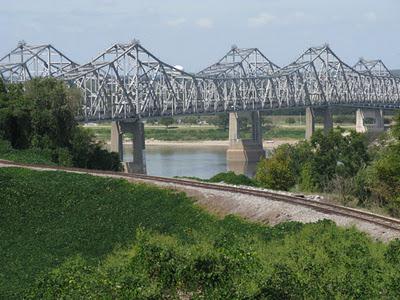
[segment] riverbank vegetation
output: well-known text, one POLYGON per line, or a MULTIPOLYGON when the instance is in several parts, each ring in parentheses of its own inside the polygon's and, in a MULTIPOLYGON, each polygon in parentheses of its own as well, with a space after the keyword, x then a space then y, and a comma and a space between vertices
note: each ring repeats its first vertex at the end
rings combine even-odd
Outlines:
POLYGON ((339 128, 332 130, 326 137, 321 131, 317 131, 313 136, 310 142, 304 141, 294 145, 282 145, 275 149, 270 157, 261 161, 258 166, 255 179, 263 186, 274 189, 283 190, 291 190, 307 192, 321 192, 330 194, 345 204, 352 203, 357 206, 382 208, 393 216, 400 217, 400 114, 395 119, 395 123, 392 130, 369 142, 367 135, 357 133, 353 131, 347 132, 339 128))
POLYGON ((76 89, 67 89, 64 83, 53 78, 34 79, 23 84, 12 84, 4 85, 0 79, 0 158, 17 160, 22 162, 41 163, 51 163, 66 166, 72 166, 86 168, 110 170, 120 170, 120 163, 118 155, 104 150, 101 143, 95 141, 93 135, 85 129, 79 126, 75 119, 74 113, 80 94, 76 89))
MULTIPOLYGON (((171 126, 167 129, 159 126, 145 126, 145 135, 146 139, 152 139, 164 141, 193 141, 216 140, 228 140, 228 130, 224 128, 220 128, 212 126, 204 126, 180 125, 178 126, 171 126)), ((278 139, 288 139, 299 140, 304 138, 305 133, 305 129, 297 126, 287 127, 271 126, 269 125, 264 128, 263 137, 265 140, 278 139)), ((97 140, 105 143, 110 141, 111 133, 111 125, 101 126, 92 126, 86 127, 88 131, 94 135, 97 140)), ((242 130, 240 135, 244 138, 249 138, 252 136, 249 128, 242 130)), ((129 137, 128 133, 125 137, 129 137)))
POLYGON ((7 299, 100 299, 199 299, 319 299, 323 298, 370 299, 379 298, 394 299, 399 297, 400 242, 396 241, 386 244, 374 241, 366 235, 352 228, 340 228, 330 221, 321 221, 314 224, 284 223, 273 227, 246 222, 232 215, 220 220, 198 208, 183 194, 142 184, 132 184, 122 180, 51 171, 45 172, 3 167, 0 171, 0 238, 1 242, 0 296, 7 299))

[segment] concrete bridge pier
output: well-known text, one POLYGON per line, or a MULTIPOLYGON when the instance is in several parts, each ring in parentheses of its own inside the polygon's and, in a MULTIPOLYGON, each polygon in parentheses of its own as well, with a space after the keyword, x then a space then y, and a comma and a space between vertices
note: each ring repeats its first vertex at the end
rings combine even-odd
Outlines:
POLYGON ((227 160, 232 162, 258 162, 260 158, 265 157, 265 150, 263 149, 262 136, 262 130, 260 112, 256 111, 251 113, 252 137, 251 139, 241 139, 240 136, 239 125, 239 121, 238 114, 235 112, 229 113, 229 147, 227 151, 227 160))
POLYGON ((375 133, 379 133, 384 131, 384 121, 383 110, 381 109, 357 109, 356 114, 356 132, 363 133, 368 132, 375 133), (367 124, 366 121, 368 119, 373 119, 375 123, 371 124, 367 124))
POLYGON ((123 161, 124 156, 123 145, 123 133, 132 133, 133 137, 132 144, 133 142, 133 162, 123 162, 124 171, 128 173, 137 173, 146 174, 146 165, 144 149, 145 149, 145 144, 144 125, 141 121, 137 120, 132 122, 128 121, 120 121, 112 122, 111 135, 111 151, 118 153, 121 161, 123 161))
POLYGON ((312 107, 306 107, 306 125, 305 138, 306 140, 310 140, 315 131, 315 116, 314 111, 312 107))
POLYGON ((333 122, 332 111, 330 107, 327 107, 322 110, 323 120, 323 126, 324 134, 327 135, 333 128, 333 122))
MULTIPOLYGON (((306 131, 305 136, 306 140, 310 140, 315 131, 315 122, 316 112, 313 108, 309 107, 306 107, 306 131)), ((329 133, 329 131, 333 128, 333 124, 332 111, 330 107, 326 107, 318 110, 318 114, 323 116, 323 130, 325 135, 329 133)))

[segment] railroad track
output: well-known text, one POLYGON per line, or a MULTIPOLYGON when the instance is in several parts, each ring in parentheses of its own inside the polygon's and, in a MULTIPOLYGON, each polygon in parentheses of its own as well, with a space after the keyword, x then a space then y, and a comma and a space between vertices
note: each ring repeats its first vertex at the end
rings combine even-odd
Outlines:
POLYGON ((64 167, 34 164, 25 164, 4 160, 0 160, 0 165, 11 167, 27 168, 37 170, 50 170, 71 172, 98 175, 107 175, 122 178, 138 179, 192 187, 196 187, 211 190, 223 191, 248 195, 260 197, 305 207, 327 214, 337 215, 352 218, 400 232, 400 220, 360 210, 329 203, 325 203, 314 200, 306 199, 298 196, 286 195, 263 190, 258 190, 249 188, 202 182, 185 179, 170 178, 138 174, 132 174, 108 171, 92 170, 77 168, 64 167))

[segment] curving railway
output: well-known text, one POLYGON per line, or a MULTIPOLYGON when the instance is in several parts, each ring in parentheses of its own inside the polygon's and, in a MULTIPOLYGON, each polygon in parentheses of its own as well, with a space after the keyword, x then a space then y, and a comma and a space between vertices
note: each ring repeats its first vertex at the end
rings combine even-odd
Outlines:
POLYGON ((138 180, 143 180, 149 182, 156 182, 217 191, 221 191, 263 198, 270 200, 287 203, 292 205, 305 207, 326 214, 339 216, 353 219, 379 226, 388 229, 393 230, 400 233, 400 220, 393 218, 339 205, 317 201, 316 200, 306 199, 300 196, 286 195, 276 192, 266 191, 261 189, 249 188, 241 186, 235 186, 222 184, 208 183, 185 179, 170 178, 137 174, 107 171, 91 170, 76 168, 70 168, 54 166, 25 164, 4 160, 0 160, 0 167, 13 167, 26 168, 36 170, 44 170, 63 171, 77 173, 82 173, 100 176, 105 176, 138 180))

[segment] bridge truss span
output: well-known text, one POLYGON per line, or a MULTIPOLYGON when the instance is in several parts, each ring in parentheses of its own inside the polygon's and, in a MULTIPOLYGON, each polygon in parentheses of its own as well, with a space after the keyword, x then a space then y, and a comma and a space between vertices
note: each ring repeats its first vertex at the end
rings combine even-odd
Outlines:
POLYGON ((327 45, 309 48, 294 62, 281 68, 275 64, 256 48, 242 48, 234 47, 217 62, 195 74, 186 72, 162 61, 145 48, 137 40, 129 43, 118 43, 113 45, 86 64, 78 65, 50 45, 40 46, 32 46, 22 43, 15 49, 0 60, 0 77, 7 82, 23 82, 36 77, 55 77, 65 81, 68 85, 78 87, 82 93, 82 100, 77 113, 77 118, 88 121, 134 119, 167 116, 265 110, 296 107, 311 107, 345 105, 361 107, 400 108, 400 79, 392 74, 380 60, 372 61, 360 60, 353 68, 341 60, 327 45))
POLYGON ((29 45, 23 41, 18 44, 18 46, 9 53, 0 59, 0 78, 6 82, 16 83, 30 80, 36 77, 56 77, 78 66, 77 64, 51 45, 29 45))

